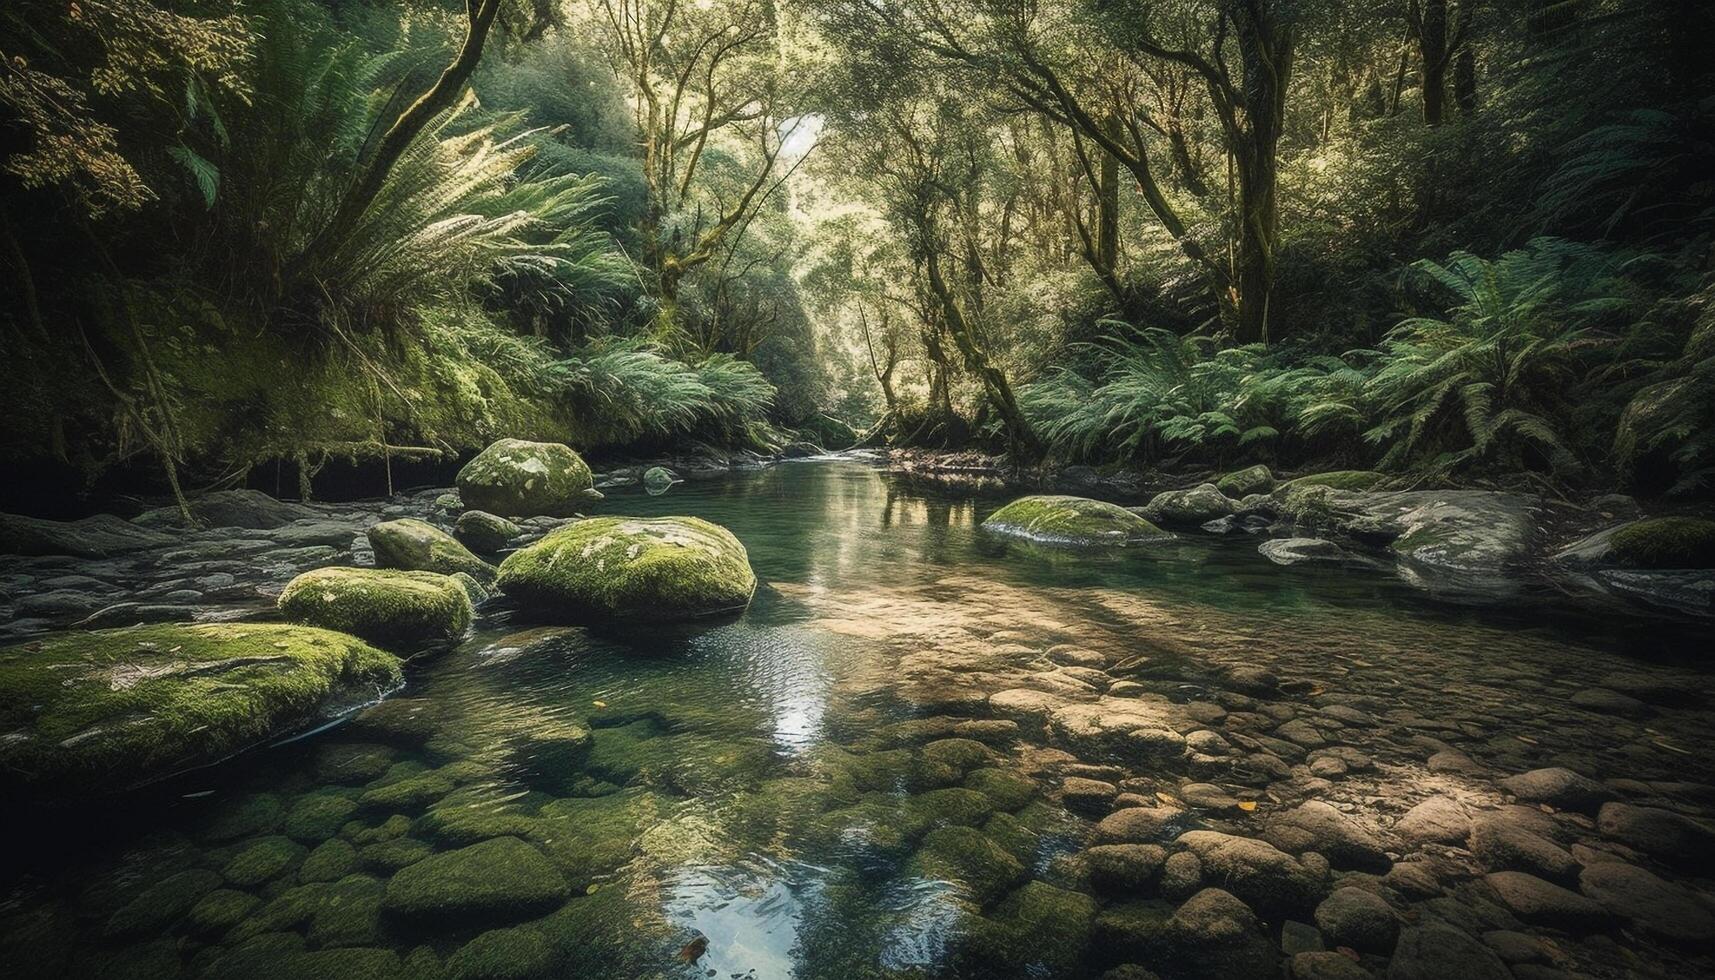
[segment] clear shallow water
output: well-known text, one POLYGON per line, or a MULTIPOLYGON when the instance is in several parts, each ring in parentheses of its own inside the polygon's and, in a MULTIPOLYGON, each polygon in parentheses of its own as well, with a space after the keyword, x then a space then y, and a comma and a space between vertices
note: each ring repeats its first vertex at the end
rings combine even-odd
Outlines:
MULTIPOLYGON (((25 975, 209 976, 356 975, 770 977, 1098 975, 1105 966, 1071 855, 1087 841, 1090 824, 1054 799, 1063 775, 1092 774, 1172 798, 1194 774, 1122 758, 1076 758, 1031 736, 945 743, 994 690, 1083 682, 1063 665, 1088 660, 1182 704, 1215 697, 1210 677, 1232 667, 1262 666, 1295 683, 1275 700, 1290 711, 1338 702, 1391 718, 1386 740, 1344 733, 1380 765, 1309 794, 1365 808, 1383 825, 1430 791, 1481 803, 1498 798, 1490 780, 1425 765, 1430 748, 1452 746, 1501 774, 1557 763, 1602 776, 1708 781, 1708 765, 1696 748, 1711 719, 1699 703, 1640 720, 1591 715, 1571 699, 1617 670, 1702 689, 1696 629, 1583 613, 1547 594, 1503 610, 1446 604, 1373 569, 1277 568, 1255 553, 1255 539, 1193 536, 1165 545, 1095 556, 991 540, 975 527, 1000 501, 939 496, 859 464, 806 462, 677 486, 661 497, 631 487, 611 492, 601 513, 695 515, 726 525, 745 543, 763 587, 744 618, 700 627, 584 629, 537 626, 506 608, 491 610, 457 649, 414 663, 397 699, 412 719, 370 715, 122 801, 24 822, 13 835, 0 952, 25 975), (529 841, 562 889, 545 903, 506 894, 513 880, 456 882, 452 892, 495 894, 453 917, 400 911, 388 895, 401 868, 502 835, 529 841), (980 851, 954 829, 971 828, 1007 858, 980 851)), ((1244 816, 1193 811, 1187 823, 1242 831, 1244 816)), ((1249 788, 1261 815, 1281 801, 1249 788)))

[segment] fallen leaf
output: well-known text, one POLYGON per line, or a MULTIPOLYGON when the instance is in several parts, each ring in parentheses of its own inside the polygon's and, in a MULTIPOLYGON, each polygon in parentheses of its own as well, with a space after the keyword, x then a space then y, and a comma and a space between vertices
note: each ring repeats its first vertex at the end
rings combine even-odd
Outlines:
POLYGON ((1237 805, 1238 809, 1244 812, 1254 812, 1257 808, 1258 804, 1254 801, 1240 801, 1237 805))
POLYGON ((604 709, 608 707, 608 705, 605 701, 599 700, 593 700, 593 706, 599 709, 604 709))
POLYGON ((702 957, 706 952, 710 941, 704 936, 700 935, 683 946, 676 957, 679 962, 686 963, 693 963, 702 957))
POLYGON ((1156 797, 1162 803, 1169 806, 1181 806, 1181 801, 1165 792, 1157 792, 1156 797))
POLYGON ((594 895, 599 890, 600 884, 592 883, 586 887, 586 895, 594 895))

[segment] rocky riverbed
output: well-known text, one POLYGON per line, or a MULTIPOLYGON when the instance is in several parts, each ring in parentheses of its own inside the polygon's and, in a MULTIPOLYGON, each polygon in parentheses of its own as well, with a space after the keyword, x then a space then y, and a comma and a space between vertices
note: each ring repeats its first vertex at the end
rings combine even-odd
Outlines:
MULTIPOLYGON (((1444 607, 1402 568, 1461 571, 1462 544, 1576 536, 1540 522, 1513 539, 1413 498, 1338 497, 1271 503, 1204 491, 1094 513, 1109 521, 1165 527, 1108 553, 1023 542, 978 527, 1001 504, 911 490, 865 466, 788 464, 645 494, 643 470, 595 475, 597 513, 708 516, 743 540, 762 585, 744 619, 685 628, 545 626, 504 598, 478 603, 471 633, 413 651, 401 690, 330 729, 132 794, 129 821, 80 807, 56 810, 9 872, 0 948, 22 975, 219 976, 759 976, 1512 977, 1703 975, 1714 969, 1715 767, 1701 747, 1715 718, 1693 621, 1636 618, 1586 633, 1495 607, 1444 607), (1293 563, 1256 550, 1263 542, 1287 542, 1293 563)), ((439 488, 357 505, 291 505, 237 493, 201 503, 217 530, 175 529, 169 512, 71 529, 26 523, 5 533, 40 554, 0 558, 10 641, 40 645, 69 629, 188 621, 244 631, 274 618, 278 591, 308 568, 374 564, 373 524, 415 518, 455 535, 467 524, 439 488)), ((529 545, 570 518, 515 518, 504 549, 529 545)), ((1516 575, 1514 597, 1553 598, 1516 575)))

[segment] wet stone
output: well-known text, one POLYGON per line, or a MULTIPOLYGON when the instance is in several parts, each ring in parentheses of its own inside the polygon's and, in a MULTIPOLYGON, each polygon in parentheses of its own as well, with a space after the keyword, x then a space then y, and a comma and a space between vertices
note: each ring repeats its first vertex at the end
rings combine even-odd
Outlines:
POLYGON ((1613 790, 1594 780, 1566 768, 1555 767, 1533 770, 1500 780, 1499 785, 1522 802, 1545 804, 1559 809, 1593 813, 1604 803, 1616 798, 1613 790))
POLYGON ((1274 815, 1267 824, 1267 839, 1285 851, 1296 853, 1315 851, 1324 855, 1337 867, 1385 872, 1391 864, 1379 835, 1357 818, 1341 812, 1325 802, 1313 799, 1289 811, 1274 815))
POLYGON ((1463 980, 1512 980, 1512 975, 1502 961, 1494 952, 1464 931, 1439 923, 1403 930, 1396 945, 1386 973, 1386 980, 1449 980, 1454 977, 1463 980))
POLYGON ((1502 904, 1523 922, 1577 930, 1598 929, 1608 924, 1612 916, 1602 906, 1584 896, 1540 878, 1518 871, 1501 871, 1486 875, 1483 880, 1498 896, 1502 904))
POLYGON ((1715 915, 1707 904, 1685 888, 1672 884, 1641 868, 1618 861, 1597 863, 1584 869, 1579 878, 1579 890, 1611 913, 1627 920, 1635 927, 1677 943, 1702 944, 1715 940, 1715 915))
POLYGON ((1433 843, 1446 844, 1462 844, 1470 834, 1471 819, 1464 807, 1449 797, 1430 797, 1413 807, 1394 826, 1394 834, 1407 843, 1420 845, 1433 843))
POLYGON ((1142 892, 1158 875, 1167 858, 1167 851, 1162 846, 1147 844, 1120 844, 1092 846, 1083 853, 1092 886, 1102 891, 1122 893, 1142 892))
POLYGON ((1400 929, 1399 917, 1387 902, 1373 893, 1356 887, 1344 887, 1334 891, 1315 910, 1316 924, 1332 945, 1349 947, 1364 952, 1386 955, 1392 950, 1400 929))
POLYGON ((1061 787, 1061 800, 1068 809, 1088 814, 1100 814, 1108 811, 1112 802, 1119 792, 1118 788, 1111 783, 1093 779, 1070 777, 1063 781, 1061 787))
POLYGON ((1616 802, 1602 804, 1597 817, 1598 830, 1605 837, 1619 842, 1668 863, 1686 862, 1697 868, 1707 868, 1715 864, 1715 832, 1701 822, 1671 811, 1616 802))
POLYGON ((1545 829, 1532 812, 1515 807, 1493 813, 1482 814, 1473 821, 1470 845, 1472 851, 1490 870, 1513 870, 1524 871, 1552 880, 1570 883, 1577 876, 1578 862, 1567 851, 1538 831, 1545 829))

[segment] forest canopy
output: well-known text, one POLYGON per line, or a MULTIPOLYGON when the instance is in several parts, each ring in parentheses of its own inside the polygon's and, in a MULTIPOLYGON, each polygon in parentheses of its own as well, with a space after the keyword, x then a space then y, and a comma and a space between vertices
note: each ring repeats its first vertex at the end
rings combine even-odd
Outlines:
POLYGON ((83 487, 112 477, 198 488, 240 484, 266 466, 308 495, 327 462, 453 459, 504 435, 622 453, 695 444, 770 452, 791 441, 1005 451, 1015 463, 1226 469, 1246 463, 1381 471, 1403 482, 1496 482, 1706 497, 1715 481, 1715 316, 1709 242, 1715 222, 1715 101, 1703 45, 1715 13, 1693 0, 1385 0, 1073 0, 465 0, 13 0, 0 14, 0 329, 6 333, 4 455, 83 487))

